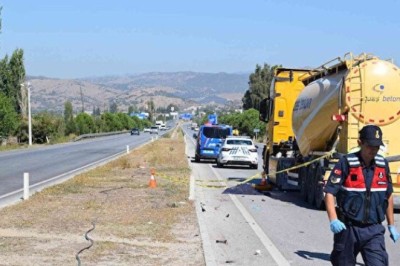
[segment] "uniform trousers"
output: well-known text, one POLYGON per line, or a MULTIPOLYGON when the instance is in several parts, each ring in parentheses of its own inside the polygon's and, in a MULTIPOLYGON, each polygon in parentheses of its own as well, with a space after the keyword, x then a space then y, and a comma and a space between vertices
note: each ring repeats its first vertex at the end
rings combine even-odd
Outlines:
POLYGON ((359 253, 361 253, 365 266, 388 266, 388 255, 386 251, 384 239, 385 227, 381 224, 364 225, 360 226, 350 225, 346 225, 346 229, 334 235, 334 247, 330 257, 332 265, 337 266, 351 266, 356 265, 356 258, 359 253))

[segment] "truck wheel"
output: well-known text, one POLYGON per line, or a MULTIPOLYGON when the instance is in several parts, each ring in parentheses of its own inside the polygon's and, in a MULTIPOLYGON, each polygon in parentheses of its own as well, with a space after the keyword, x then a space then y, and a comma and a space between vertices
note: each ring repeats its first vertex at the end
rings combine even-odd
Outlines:
POLYGON ((315 182, 314 184, 315 176, 315 165, 311 164, 308 169, 308 173, 306 182, 307 188, 307 202, 312 205, 314 205, 315 193, 315 182))
POLYGON ((324 200, 323 183, 321 182, 319 182, 323 180, 323 169, 318 165, 316 169, 315 179, 313 180, 315 180, 314 185, 315 183, 315 205, 317 209, 323 210, 325 207, 324 200))

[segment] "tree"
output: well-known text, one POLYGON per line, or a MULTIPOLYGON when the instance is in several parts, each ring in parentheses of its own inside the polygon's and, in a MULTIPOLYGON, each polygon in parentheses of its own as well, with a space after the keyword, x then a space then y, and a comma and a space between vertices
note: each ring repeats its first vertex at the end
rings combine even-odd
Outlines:
POLYGON ((167 107, 167 112, 171 112, 172 111, 172 107, 174 112, 178 112, 179 111, 179 107, 177 105, 173 104, 169 104, 167 107))
POLYGON ((101 114, 100 108, 98 107, 94 107, 93 110, 93 116, 100 116, 101 114))
POLYGON ((14 108, 9 98, 5 96, 1 91, 0 93, 0 137, 7 137, 13 135, 18 126, 19 122, 18 116, 14 109, 14 108))
POLYGON ((20 85, 25 81, 25 70, 23 60, 23 49, 16 49, 13 53, 10 59, 8 66, 9 75, 8 77, 7 88, 8 96, 13 104, 14 108, 18 114, 21 114, 21 106, 23 98, 21 91, 27 89, 20 85))
POLYGON ((72 133, 75 133, 76 131, 76 126, 74 121, 73 112, 73 107, 71 102, 70 101, 66 101, 64 105, 64 115, 65 131, 65 135, 67 135, 67 136, 72 133))
POLYGON ((56 139, 62 136, 65 130, 63 120, 61 116, 46 112, 43 112, 36 114, 33 120, 32 129, 33 142, 38 143, 45 143, 48 141, 56 139))
POLYGON ((104 113, 101 115, 101 119, 104 121, 101 123, 103 127, 103 131, 107 132, 118 131, 123 129, 123 125, 122 124, 119 120, 116 114, 110 113, 106 112, 108 113, 104 113))
POLYGON ((133 106, 129 106, 128 109, 128 115, 129 115, 134 112, 134 107, 133 106))
POLYGON ((118 113, 117 116, 118 119, 122 125, 122 128, 120 130, 126 129, 130 129, 134 127, 134 123, 130 116, 128 114, 122 113, 118 113))
POLYGON ((1 92, 6 96, 8 97, 8 84, 9 80, 8 61, 8 56, 6 55, 0 62, 0 92, 1 92))
POLYGON ((243 108, 245 110, 249 110, 247 109, 253 108, 258 110, 261 100, 265 99, 269 94, 269 89, 271 85, 274 74, 275 69, 280 66, 275 65, 271 67, 271 66, 265 63, 262 69, 261 66, 257 65, 254 73, 250 74, 249 79, 249 89, 245 93, 244 97, 242 98, 243 108))
POLYGON ((151 100, 147 102, 147 109, 149 113, 149 120, 152 121, 153 121, 153 119, 155 111, 155 105, 153 101, 154 100, 151 100))
POLYGON ((117 113, 118 111, 118 107, 116 102, 112 102, 110 105, 110 113, 117 113))
POLYGON ((235 113, 227 115, 221 116, 218 121, 223 124, 229 124, 234 128, 238 129, 241 135, 247 135, 253 137, 255 134, 253 129, 259 129, 258 137, 264 135, 266 131, 265 123, 259 121, 259 111, 252 108, 247 110, 242 113, 235 113))
POLYGON ((85 113, 79 113, 76 118, 75 121, 76 127, 76 131, 77 135, 87 134, 90 133, 95 132, 95 123, 93 119, 89 114, 85 113))

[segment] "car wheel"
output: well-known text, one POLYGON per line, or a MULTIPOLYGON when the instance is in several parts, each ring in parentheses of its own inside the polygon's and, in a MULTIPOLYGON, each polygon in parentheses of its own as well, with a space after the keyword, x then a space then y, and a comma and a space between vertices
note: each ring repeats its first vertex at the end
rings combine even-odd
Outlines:
POLYGON ((254 164, 250 166, 252 167, 250 168, 257 169, 258 169, 258 164, 254 164))
POLYGON ((223 164, 221 163, 217 160, 217 167, 222 168, 223 168, 223 164))
POLYGON ((195 162, 200 162, 200 158, 199 155, 195 154, 195 162))

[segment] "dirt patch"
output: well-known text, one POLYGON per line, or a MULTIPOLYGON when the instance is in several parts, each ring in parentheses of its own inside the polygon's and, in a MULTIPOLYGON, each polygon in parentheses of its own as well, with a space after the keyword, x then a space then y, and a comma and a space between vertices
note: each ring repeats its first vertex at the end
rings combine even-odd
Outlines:
POLYGON ((205 265, 197 220, 193 203, 187 200, 188 196, 190 171, 185 156, 183 138, 181 132, 175 132, 169 137, 160 139, 106 165, 76 177, 64 183, 47 189, 34 195, 27 201, 0 210, 0 265, 78 265, 76 255, 80 250, 79 259, 82 265, 205 265), (148 186, 151 168, 154 168, 157 187, 151 190, 148 186), (86 232, 88 237, 94 241, 89 249, 91 242, 85 239, 86 232))

